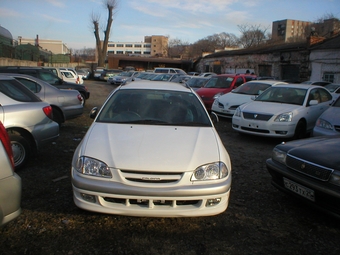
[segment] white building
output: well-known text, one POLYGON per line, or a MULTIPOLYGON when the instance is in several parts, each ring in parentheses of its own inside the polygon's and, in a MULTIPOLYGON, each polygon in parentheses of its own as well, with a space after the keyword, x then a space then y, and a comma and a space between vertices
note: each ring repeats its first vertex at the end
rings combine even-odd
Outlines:
POLYGON ((152 56, 167 57, 168 53, 168 37, 163 36, 159 35, 154 35, 150 36, 144 36, 144 42, 109 42, 107 52, 109 54, 121 54, 133 56, 144 56, 148 57, 152 56))

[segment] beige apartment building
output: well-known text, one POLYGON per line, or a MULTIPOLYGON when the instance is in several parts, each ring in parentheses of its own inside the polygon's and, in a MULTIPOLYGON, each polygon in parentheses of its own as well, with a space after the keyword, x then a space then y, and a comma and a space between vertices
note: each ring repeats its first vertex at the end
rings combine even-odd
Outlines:
POLYGON ((272 40, 277 41, 292 42, 307 38, 310 33, 310 28, 311 22, 296 20, 286 19, 284 20, 274 21, 272 24, 272 40))
POLYGON ((57 40, 41 39, 37 36, 35 39, 18 37, 18 45, 22 45, 29 44, 36 46, 40 46, 43 49, 51 52, 54 54, 70 54, 70 50, 61 40, 57 40))

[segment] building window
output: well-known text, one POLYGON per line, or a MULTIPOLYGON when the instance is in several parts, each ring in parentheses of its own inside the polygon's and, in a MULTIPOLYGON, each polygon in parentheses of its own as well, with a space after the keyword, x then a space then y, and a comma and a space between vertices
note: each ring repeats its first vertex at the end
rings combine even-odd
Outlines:
POLYGON ((146 44, 145 43, 144 48, 151 48, 151 45, 150 44, 146 44))
POLYGON ((126 54, 132 54, 132 51, 126 51, 126 54))
POLYGON ((116 51, 116 54, 123 54, 123 51, 116 51))
POLYGON ((141 51, 134 51, 134 54, 141 54, 141 51))
POLYGON ((150 55, 152 53, 148 51, 144 51, 143 54, 146 55, 150 55))
POLYGON ((326 73, 328 72, 324 73, 323 80, 323 81, 327 81, 333 83, 334 81, 334 73, 326 73))
POLYGON ((115 47, 115 44, 108 44, 108 47, 115 47))
POLYGON ((124 47, 124 45, 122 44, 117 44, 117 47, 124 47))
POLYGON ((140 44, 135 44, 134 47, 137 48, 141 48, 143 46, 140 44))
POLYGON ((126 44, 125 47, 129 47, 129 48, 134 46, 131 44, 126 44))
POLYGON ((109 54, 114 54, 114 51, 108 51, 109 54))

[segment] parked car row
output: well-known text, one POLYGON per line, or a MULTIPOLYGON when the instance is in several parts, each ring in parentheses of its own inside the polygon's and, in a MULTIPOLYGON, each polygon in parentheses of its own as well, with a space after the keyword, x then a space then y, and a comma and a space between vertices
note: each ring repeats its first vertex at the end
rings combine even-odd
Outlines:
POLYGON ((8 66, 1 66, 0 69, 0 74, 3 73, 18 73, 33 76, 42 80, 54 86, 59 89, 61 89, 78 90, 81 95, 83 98, 83 104, 85 104, 86 100, 90 98, 90 93, 87 88, 87 87, 81 84, 72 83, 68 82, 65 81, 53 72, 51 68, 36 67, 8 66))
POLYGON ((25 86, 13 77, 0 75, 0 98, 1 102, 0 109, 0 120, 5 127, 9 135, 12 145, 14 160, 14 164, 16 168, 20 168, 26 164, 32 154, 36 153, 42 147, 47 143, 50 143, 59 137, 59 125, 53 119, 53 110, 50 104, 43 101, 25 86))

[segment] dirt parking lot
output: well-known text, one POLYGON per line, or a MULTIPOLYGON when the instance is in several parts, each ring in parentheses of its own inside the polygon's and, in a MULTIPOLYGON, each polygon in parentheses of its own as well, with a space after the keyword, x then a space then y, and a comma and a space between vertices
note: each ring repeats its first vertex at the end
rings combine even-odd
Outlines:
POLYGON ((22 201, 22 214, 17 219, 0 229, 0 254, 69 254, 186 254, 190 255, 201 254, 229 254, 233 255, 254 254, 320 254, 324 255, 339 254, 340 225, 338 221, 303 204, 281 193, 270 184, 270 176, 265 167, 265 160, 270 157, 273 147, 282 141, 241 135, 232 130, 230 120, 221 120, 216 127, 231 157, 233 169, 233 181, 229 208, 222 214, 210 217, 186 218, 144 218, 99 214, 80 210, 73 204, 70 171, 73 152, 92 121, 87 115, 92 106, 101 106, 106 96, 114 87, 103 82, 85 81, 91 93, 91 98, 87 101, 83 116, 64 124, 60 131, 60 137, 56 142, 44 148, 36 158, 32 159, 28 166, 18 172, 22 179, 23 188, 22 201))

